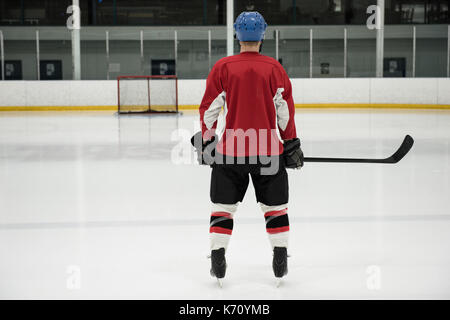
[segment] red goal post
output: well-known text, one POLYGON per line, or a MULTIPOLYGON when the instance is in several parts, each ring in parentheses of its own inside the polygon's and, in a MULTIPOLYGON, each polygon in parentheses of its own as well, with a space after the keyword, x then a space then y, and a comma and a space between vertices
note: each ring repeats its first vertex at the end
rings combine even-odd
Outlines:
POLYGON ((178 78, 174 75, 158 75, 156 76, 120 76, 117 78, 118 110, 118 114, 129 113, 178 113, 178 78))

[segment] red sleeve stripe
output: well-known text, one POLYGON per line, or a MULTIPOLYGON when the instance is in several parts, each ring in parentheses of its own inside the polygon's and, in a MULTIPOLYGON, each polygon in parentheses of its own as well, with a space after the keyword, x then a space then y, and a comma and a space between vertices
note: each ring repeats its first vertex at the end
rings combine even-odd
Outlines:
POLYGON ((274 211, 270 211, 266 213, 265 213, 264 217, 275 216, 279 216, 287 214, 287 207, 286 209, 274 211))
POLYGON ((268 228, 266 229, 269 234, 275 234, 289 231, 289 226, 283 226, 285 227, 272 228, 268 228))
POLYGON ((230 235, 232 234, 232 230, 224 228, 218 227, 210 227, 210 233, 215 233, 226 234, 230 235))
POLYGON ((231 214, 227 212, 212 212, 211 216, 218 216, 229 217, 231 220, 231 214))

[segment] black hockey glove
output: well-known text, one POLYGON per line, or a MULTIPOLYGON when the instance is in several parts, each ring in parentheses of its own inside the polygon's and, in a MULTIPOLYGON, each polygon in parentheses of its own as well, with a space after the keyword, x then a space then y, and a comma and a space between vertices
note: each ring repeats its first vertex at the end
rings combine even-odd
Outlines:
POLYGON ((215 148, 217 144, 218 137, 215 134, 209 141, 203 142, 202 132, 200 131, 192 136, 191 141, 192 146, 195 148, 197 155, 197 159, 200 165, 212 165, 214 162, 215 152, 215 148))
POLYGON ((284 150, 283 155, 285 162, 286 169, 287 168, 295 169, 299 169, 303 166, 304 162, 304 157, 303 153, 301 149, 301 144, 299 139, 295 138, 284 143, 284 150))

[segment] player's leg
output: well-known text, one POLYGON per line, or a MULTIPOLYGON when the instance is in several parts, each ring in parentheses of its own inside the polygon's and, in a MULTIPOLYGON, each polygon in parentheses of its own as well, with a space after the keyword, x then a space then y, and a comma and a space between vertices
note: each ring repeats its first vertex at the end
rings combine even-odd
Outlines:
POLYGON ((256 196, 264 215, 266 223, 266 230, 274 253, 273 262, 274 275, 279 278, 287 274, 287 250, 289 242, 289 222, 287 210, 289 197, 288 176, 285 168, 282 162, 280 162, 278 170, 272 175, 261 174, 255 170, 252 171, 252 178, 255 189, 256 196))
POLYGON ((287 274, 288 270, 287 263, 287 253, 289 238, 289 221, 287 211, 287 203, 279 206, 271 206, 260 203, 266 222, 266 228, 273 251, 273 262, 272 264, 275 277, 280 278, 287 274))
POLYGON ((227 249, 230 238, 232 233, 233 227, 233 217, 238 207, 239 201, 233 204, 212 203, 212 207, 210 221, 210 242, 211 250, 216 250, 222 248, 227 249))
POLYGON ((287 248, 289 240, 289 222, 287 210, 287 203, 280 205, 268 205, 260 202, 260 206, 264 214, 266 225, 266 229, 272 249, 276 247, 283 247, 287 248))
POLYGON ((239 203, 231 204, 212 203, 212 211, 210 221, 210 236, 211 258, 211 269, 210 271, 211 275, 219 279, 224 278, 226 271, 226 262, 225 255, 232 232, 233 228, 233 217, 239 203))
POLYGON ((212 209, 210 221, 210 236, 211 258, 211 274, 219 279, 225 277, 226 265, 225 255, 233 228, 233 217, 237 209, 238 205, 243 199, 248 186, 249 180, 248 174, 244 166, 234 165, 221 165, 215 164, 212 169, 210 195, 212 203, 212 209))

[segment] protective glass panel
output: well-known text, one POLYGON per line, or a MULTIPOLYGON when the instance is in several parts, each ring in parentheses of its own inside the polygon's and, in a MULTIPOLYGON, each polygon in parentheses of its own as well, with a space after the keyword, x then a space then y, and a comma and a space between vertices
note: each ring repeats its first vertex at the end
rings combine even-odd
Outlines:
POLYGON ((4 37, 5 70, 5 80, 37 80, 37 71, 36 48, 36 40, 8 40, 9 33, 3 31, 4 37))
POLYGON ((435 25, 433 26, 417 26, 416 55, 416 77, 446 77, 448 50, 448 25, 435 25))
POLYGON ((146 75, 175 75, 177 71, 177 67, 175 63, 175 45, 174 38, 176 33, 172 30, 167 30, 149 31, 145 30, 143 33, 143 57, 140 57, 141 69, 141 74, 146 75))
POLYGON ((315 29, 313 33, 313 78, 329 78, 344 77, 344 28, 336 28, 333 30, 326 29, 328 30, 315 29))
POLYGON ((186 30, 177 30, 178 40, 178 49, 177 70, 177 74, 180 78, 189 79, 203 79, 207 77, 209 70, 208 34, 208 31, 186 30))
POLYGON ((384 46, 383 77, 413 77, 413 26, 394 26, 386 25, 384 29, 385 40, 384 41, 384 46))
POLYGON ((123 75, 137 75, 141 74, 140 42, 140 33, 136 29, 131 31, 109 31, 109 52, 108 67, 109 79, 114 79, 118 76, 123 75))
POLYGON ((73 70, 71 33, 68 29, 44 28, 39 29, 39 41, 40 63, 39 70, 40 80, 69 80, 73 79, 73 70))
POLYGON ((304 78, 309 77, 309 29, 298 27, 299 28, 288 29, 280 31, 279 38, 279 57, 284 68, 290 77, 297 78, 304 78))
POLYGON ((81 80, 103 80, 107 79, 108 66, 106 48, 106 31, 101 31, 93 30, 93 28, 82 28, 80 32, 81 44, 81 80))
POLYGON ((376 32, 373 30, 369 30, 366 26, 356 27, 358 26, 348 27, 348 64, 347 73, 348 77, 375 77, 376 73, 376 32))

